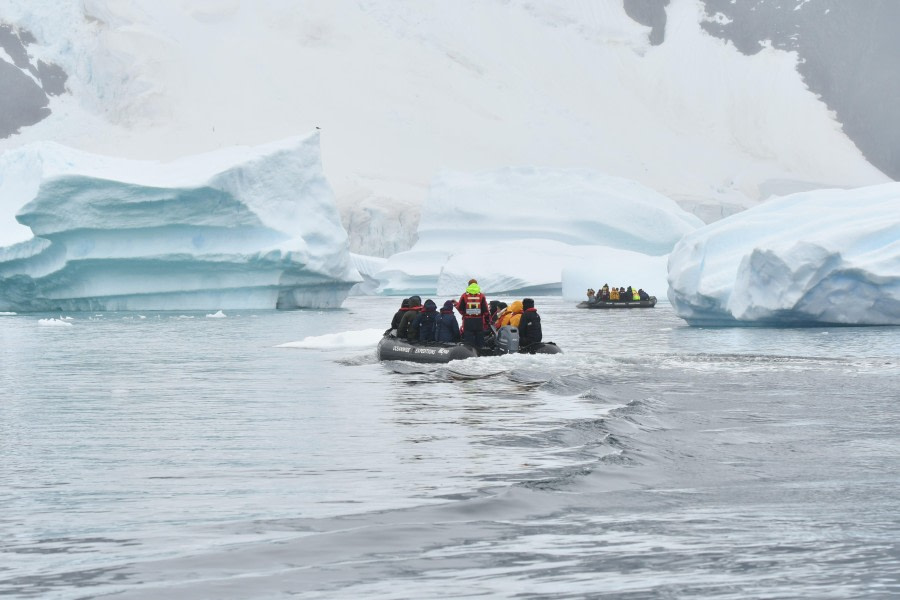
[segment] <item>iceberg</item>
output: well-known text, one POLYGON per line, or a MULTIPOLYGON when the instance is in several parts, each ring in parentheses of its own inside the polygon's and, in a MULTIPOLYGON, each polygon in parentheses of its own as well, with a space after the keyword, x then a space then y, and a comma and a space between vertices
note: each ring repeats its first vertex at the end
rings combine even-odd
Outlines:
POLYGON ((796 194, 773 200, 700 229, 686 236, 672 251, 668 264, 669 299, 677 314, 691 325, 900 325, 900 182, 847 190, 823 190, 796 194))
MULTIPOLYGON (((435 178, 423 207, 418 230, 418 241, 410 250, 392 255, 373 277, 379 281, 379 294, 459 294, 473 276, 487 293, 559 294, 562 288, 562 273, 567 264, 595 264, 597 280, 604 276, 603 255, 608 249, 644 256, 665 256, 684 235, 703 225, 701 219, 684 211, 672 200, 639 183, 587 169, 513 167, 473 174, 445 172, 435 178)), ((658 281, 663 279, 665 272, 660 267, 658 281)))
MULTIPOLYGON (((34 236, 0 249, 0 310, 21 312, 67 310, 178 310, 337 307, 360 278, 350 259, 347 237, 321 166, 317 133, 252 148, 229 148, 164 164, 91 155, 54 144, 41 144, 6 153, 0 162, 0 185, 7 192, 0 220, 20 206, 14 218, 30 229, 34 236)), ((2 224, 0 233, 21 233, 8 223, 2 224)))
POLYGON ((356 284, 350 291, 350 295, 374 295, 378 287, 378 281, 374 278, 374 274, 378 272, 384 265, 387 259, 381 257, 362 255, 351 252, 350 256, 352 264, 362 279, 362 282, 356 284))

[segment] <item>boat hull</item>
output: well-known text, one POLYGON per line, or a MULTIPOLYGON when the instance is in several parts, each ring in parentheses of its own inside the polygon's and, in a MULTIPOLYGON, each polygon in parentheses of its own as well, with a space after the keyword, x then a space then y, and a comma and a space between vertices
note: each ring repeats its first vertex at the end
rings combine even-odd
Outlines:
POLYGON ((459 343, 422 343, 412 344, 403 340, 386 336, 382 338, 377 347, 379 360, 401 360, 426 363, 445 363, 455 360, 459 360, 478 356, 476 349, 470 345, 459 343))
MULTIPOLYGON (((447 363, 453 360, 461 360, 481 356, 497 356, 503 354, 491 347, 477 349, 466 343, 441 343, 437 342, 413 343, 385 335, 378 344, 377 351, 379 361, 398 360, 425 363, 447 363)), ((541 342, 520 348, 518 353, 527 354, 556 354, 563 351, 554 343, 550 342, 545 343, 541 342)))
POLYGON ((576 307, 590 309, 614 309, 637 308, 653 308, 657 302, 656 296, 651 296, 649 300, 632 301, 606 301, 600 300, 580 302, 576 307))
POLYGON ((541 342, 540 343, 532 344, 528 346, 520 347, 519 353, 526 354, 557 354, 563 351, 553 342, 549 342, 545 343, 541 342))

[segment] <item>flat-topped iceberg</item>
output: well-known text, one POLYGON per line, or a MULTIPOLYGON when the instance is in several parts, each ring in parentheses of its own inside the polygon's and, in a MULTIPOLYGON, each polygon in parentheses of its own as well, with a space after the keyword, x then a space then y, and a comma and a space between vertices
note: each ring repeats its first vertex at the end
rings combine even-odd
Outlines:
MULTIPOLYGON (((359 277, 349 260, 348 241, 320 162, 318 134, 253 148, 232 148, 165 164, 95 156, 48 143, 24 148, 3 155, 0 172, 5 190, 21 205, 15 219, 30 229, 34 237, 0 249, 0 309, 13 311, 279 308, 338 307, 359 277)), ((7 224, 0 231, 16 231, 7 224)))
POLYGON ((560 293, 563 269, 574 262, 589 262, 596 257, 597 277, 603 276, 600 247, 629 251, 638 255, 665 256, 680 238, 703 224, 700 219, 682 210, 674 201, 636 182, 585 169, 537 168, 509 168, 473 174, 444 172, 435 179, 422 209, 417 242, 412 249, 391 256, 374 278, 380 281, 379 292, 391 294, 422 293, 458 294, 473 276, 487 293, 560 293))
POLYGON ((900 325, 900 182, 850 190, 829 190, 801 193, 777 199, 704 227, 686 236, 673 250, 668 263, 669 298, 677 314, 693 325, 724 325, 747 324, 782 325, 840 324, 851 325, 900 325))

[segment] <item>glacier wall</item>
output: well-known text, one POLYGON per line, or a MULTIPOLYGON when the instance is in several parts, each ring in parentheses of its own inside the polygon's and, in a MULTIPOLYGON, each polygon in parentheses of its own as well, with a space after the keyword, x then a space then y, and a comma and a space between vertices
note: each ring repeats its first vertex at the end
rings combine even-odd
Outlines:
POLYGON ((668 265, 669 299, 678 315, 693 325, 804 325, 827 324, 860 325, 900 325, 900 182, 849 190, 822 190, 797 194, 773 200, 702 228, 686 236, 671 253, 668 265))
POLYGON ((52 145, 5 154, 0 171, 6 190, 26 195, 36 189, 34 196, 17 211, 16 220, 30 229, 34 237, 0 249, 0 310, 18 311, 83 310, 145 310, 330 307, 339 306, 353 285, 361 280, 350 259, 347 238, 320 162, 318 134, 253 148, 233 148, 164 164, 99 157, 52 145))

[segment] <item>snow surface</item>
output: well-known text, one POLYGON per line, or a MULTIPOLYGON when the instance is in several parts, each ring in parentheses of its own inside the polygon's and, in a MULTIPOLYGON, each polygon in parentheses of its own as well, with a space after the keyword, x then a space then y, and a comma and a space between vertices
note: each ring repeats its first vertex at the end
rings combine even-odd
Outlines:
POLYGON ((337 350, 363 348, 372 348, 384 336, 384 329, 367 329, 365 330, 349 331, 333 334, 329 334, 318 336, 310 336, 299 341, 281 344, 275 347, 326 350, 337 350))
POLYGON ((888 181, 867 162, 820 99, 807 89, 797 71, 797 55, 769 47, 750 57, 702 30, 703 9, 698 0, 672 0, 668 5, 665 43, 651 47, 648 29, 627 17, 620 0, 561 2, 534 0, 455 0, 447 3, 404 0, 332 0, 325 2, 210 0, 157 0, 153 2, 0 0, 1 18, 30 30, 38 40, 28 51, 66 69, 70 93, 51 98, 51 117, 0 143, 0 151, 34 141, 55 141, 96 153, 162 161, 228 146, 259 144, 323 127, 323 160, 355 253, 386 256, 411 247, 427 185, 439 170, 478 171, 517 165, 590 168, 645 184, 709 221, 751 206, 773 193, 821 187, 852 187, 888 181))
MULTIPOLYGON (((562 290, 562 271, 571 264, 594 265, 594 280, 606 277, 605 260, 632 260, 645 263, 648 256, 663 257, 685 235, 703 224, 699 219, 678 207, 673 201, 640 184, 587 169, 508 168, 480 173, 444 173, 435 179, 422 211, 417 242, 411 250, 391 256, 373 277, 381 282, 379 292, 390 294, 421 293, 447 295, 461 294, 469 279, 475 277, 485 293, 555 294, 562 290)), ((665 280, 664 260, 658 260, 653 279, 655 284, 665 280)))
POLYGON ((21 238, 23 230, 12 225, 9 207, 27 202, 14 217, 35 235, 0 250, 0 308, 19 311, 66 310, 106 310, 336 307, 360 278, 350 262, 346 233, 342 228, 331 190, 322 173, 317 133, 255 148, 230 148, 165 164, 97 156, 46 143, 7 152, 0 160, 0 189, 6 202, 0 223, 8 238, 21 238))
POLYGON ((686 236, 669 256, 669 298, 678 315, 694 325, 774 324, 779 325, 836 324, 859 325, 900 325, 900 182, 856 189, 807 192, 774 200, 700 229, 686 236))

